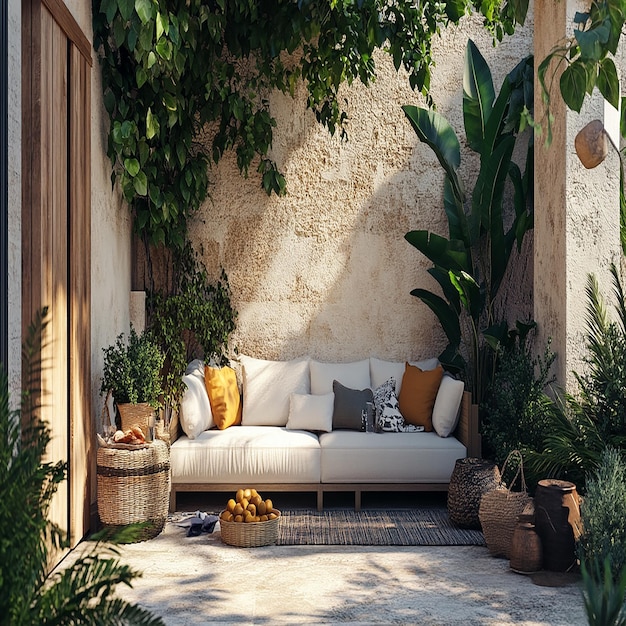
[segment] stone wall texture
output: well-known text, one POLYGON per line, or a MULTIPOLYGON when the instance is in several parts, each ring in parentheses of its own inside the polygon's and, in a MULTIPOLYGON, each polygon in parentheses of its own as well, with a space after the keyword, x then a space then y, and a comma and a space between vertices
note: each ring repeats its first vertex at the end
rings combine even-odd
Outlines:
MULTIPOLYGON (((317 124, 313 114, 306 110, 303 88, 294 100, 278 93, 271 96, 271 112, 277 118, 272 155, 287 178, 288 194, 282 198, 266 196, 253 169, 247 180, 240 176, 233 155, 227 156, 212 173, 211 196, 191 225, 191 236, 207 267, 217 276, 221 267, 226 270, 239 320, 232 344, 242 353, 266 359, 286 359, 302 355, 328 361, 350 361, 373 355, 387 360, 436 356, 447 343, 435 317, 423 303, 409 293, 415 288, 439 289, 427 273, 431 263, 403 239, 407 231, 424 228, 447 236, 447 226, 442 201, 443 179, 441 167, 429 148, 419 142, 401 108, 403 104, 425 104, 421 96, 410 89, 405 73, 397 73, 386 54, 377 54, 378 80, 368 88, 356 83, 345 89, 349 140, 343 143, 317 124)), ((467 19, 460 27, 447 30, 436 44, 436 66, 433 73, 432 94, 439 111, 448 118, 464 144, 462 113, 462 74, 466 41, 472 37, 492 68, 497 91, 504 77, 523 57, 532 52, 532 14, 525 28, 496 47, 477 19, 467 19)), ((511 315, 526 319, 532 315, 532 242, 528 242, 514 265, 508 304, 511 315)), ((477 163, 465 146, 461 169, 468 190, 473 189, 477 163)))

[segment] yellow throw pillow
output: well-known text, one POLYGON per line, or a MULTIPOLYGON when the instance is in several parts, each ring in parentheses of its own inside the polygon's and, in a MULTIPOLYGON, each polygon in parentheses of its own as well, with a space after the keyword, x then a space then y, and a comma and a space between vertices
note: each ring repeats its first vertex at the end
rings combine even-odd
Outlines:
POLYGON ((217 368, 205 366, 205 383, 215 423, 218 429, 224 429, 241 423, 242 411, 241 400, 237 383, 236 374, 232 368, 225 366, 226 367, 217 368))
POLYGON ((406 363, 399 396, 399 409, 406 422, 418 426, 423 426, 425 431, 429 432, 433 430, 432 415, 434 404, 443 375, 443 368, 439 364, 435 369, 424 371, 417 367, 406 363))

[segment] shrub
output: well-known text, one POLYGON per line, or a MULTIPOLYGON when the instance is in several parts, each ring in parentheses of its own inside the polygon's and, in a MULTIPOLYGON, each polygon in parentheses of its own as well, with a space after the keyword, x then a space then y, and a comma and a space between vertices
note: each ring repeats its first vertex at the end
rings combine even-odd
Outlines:
POLYGON ((582 533, 578 545, 579 555, 591 571, 602 571, 605 561, 608 562, 614 580, 619 581, 622 572, 626 567, 626 464, 619 450, 608 448, 603 452, 599 468, 588 476, 586 483, 586 493, 581 510, 582 533))
POLYGON ((539 449, 543 443, 555 404, 545 393, 545 388, 555 380, 550 375, 550 369, 556 357, 548 344, 542 357, 533 358, 527 342, 515 344, 501 352, 499 359, 499 365, 489 389, 487 400, 482 407, 483 423, 482 435, 487 454, 500 465, 512 450, 539 449))
POLYGON ((104 364, 101 393, 105 393, 112 390, 116 403, 140 403, 147 402, 155 408, 159 407, 162 392, 161 371, 164 361, 164 354, 148 332, 137 333, 131 325, 128 344, 124 341, 122 333, 117 338, 115 344, 103 349, 104 355, 104 364))

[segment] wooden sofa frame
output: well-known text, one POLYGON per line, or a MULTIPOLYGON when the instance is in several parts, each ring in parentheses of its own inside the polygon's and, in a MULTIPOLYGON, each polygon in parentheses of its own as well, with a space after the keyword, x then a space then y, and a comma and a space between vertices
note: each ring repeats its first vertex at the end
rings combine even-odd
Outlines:
MULTIPOLYGON (((412 483, 255 483, 254 487, 261 492, 315 492, 317 496, 317 511, 323 510, 323 500, 324 492, 353 492, 355 511, 361 511, 361 492, 386 492, 409 491, 439 492, 448 490, 448 483, 410 482, 412 483)), ((471 403, 471 393, 464 392, 459 420, 454 436, 467 447, 467 457, 481 457, 481 437, 479 431, 478 406, 471 403)), ((235 492, 242 485, 229 483, 172 483, 170 494, 170 512, 176 511, 176 497, 178 492, 204 492, 208 491, 223 492, 235 492)))

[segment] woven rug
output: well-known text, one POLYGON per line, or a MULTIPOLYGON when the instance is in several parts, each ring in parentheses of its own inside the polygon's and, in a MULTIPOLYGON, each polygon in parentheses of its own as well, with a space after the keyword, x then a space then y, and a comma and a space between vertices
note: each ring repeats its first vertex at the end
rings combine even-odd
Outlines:
POLYGON ((473 545, 484 546, 485 542, 482 532, 457 528, 449 522, 447 508, 421 508, 408 510, 369 510, 357 512, 350 510, 327 510, 322 512, 307 510, 283 511, 279 531, 277 545, 364 545, 419 546, 473 545))

